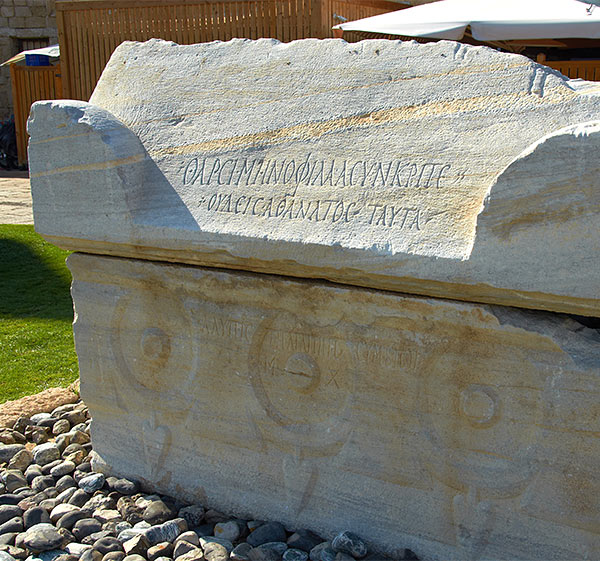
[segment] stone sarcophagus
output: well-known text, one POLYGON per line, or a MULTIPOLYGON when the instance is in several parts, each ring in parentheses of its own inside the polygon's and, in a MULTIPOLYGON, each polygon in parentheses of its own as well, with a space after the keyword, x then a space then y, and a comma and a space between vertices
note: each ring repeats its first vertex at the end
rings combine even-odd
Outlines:
POLYGON ((80 364, 82 394, 92 413, 94 446, 112 472, 145 481, 153 488, 235 514, 280 520, 291 528, 309 527, 326 535, 343 527, 367 537, 385 553, 408 546, 425 560, 590 560, 600 557, 600 401, 600 173, 600 87, 568 79, 525 58, 448 42, 429 45, 372 40, 351 45, 339 40, 237 41, 189 46, 158 41, 122 44, 115 52, 89 102, 57 101, 35 103, 30 120, 30 163, 36 228, 46 239, 71 250, 76 345, 80 364))

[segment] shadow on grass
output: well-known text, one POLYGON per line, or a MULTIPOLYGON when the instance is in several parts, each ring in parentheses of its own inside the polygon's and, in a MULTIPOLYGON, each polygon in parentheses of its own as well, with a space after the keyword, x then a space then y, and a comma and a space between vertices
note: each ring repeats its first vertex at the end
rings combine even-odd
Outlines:
POLYGON ((0 230, 0 317, 10 318, 73 319, 73 308, 69 290, 71 278, 64 262, 68 253, 46 242, 28 226, 11 226, 1 225, 0 230))

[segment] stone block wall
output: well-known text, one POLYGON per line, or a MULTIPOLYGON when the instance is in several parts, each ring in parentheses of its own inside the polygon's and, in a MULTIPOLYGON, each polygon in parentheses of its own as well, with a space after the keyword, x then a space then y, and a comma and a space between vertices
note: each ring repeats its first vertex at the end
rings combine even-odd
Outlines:
MULTIPOLYGON (((58 40, 55 11, 55 0, 1 0, 0 5, 0 63, 5 61, 25 48, 30 48, 31 41, 42 40, 47 40, 47 44, 56 44, 58 40)), ((13 113, 9 66, 0 67, 0 121, 7 118, 13 113)), ((45 45, 39 44, 34 47, 40 47, 45 45)))

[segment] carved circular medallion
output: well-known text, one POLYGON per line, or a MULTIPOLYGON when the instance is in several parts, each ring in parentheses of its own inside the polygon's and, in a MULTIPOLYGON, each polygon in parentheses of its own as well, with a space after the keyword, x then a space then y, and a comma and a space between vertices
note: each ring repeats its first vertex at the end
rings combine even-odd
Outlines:
POLYGON ((170 338, 161 328, 149 327, 142 332, 141 341, 141 348, 143 357, 150 361, 159 362, 167 362, 171 352, 171 345, 170 338))
POLYGON ((493 387, 480 384, 470 384, 460 393, 460 412, 468 421, 473 427, 488 428, 494 425, 500 419, 501 413, 501 402, 497 392, 493 387))
POLYGON ((312 325, 289 313, 283 313, 264 320, 255 333, 249 359, 252 386, 256 397, 273 425, 293 433, 307 446, 329 445, 335 440, 345 440, 350 429, 347 419, 347 408, 352 395, 354 375, 352 356, 342 335, 334 327, 312 325))
POLYGON ((147 283, 153 288, 136 287, 120 298, 115 309, 112 339, 112 347, 122 381, 130 386, 130 390, 147 395, 151 399, 155 399, 155 393, 163 392, 181 391, 193 374, 196 357, 194 347, 188 340, 191 331, 189 320, 181 301, 158 283, 147 283))
POLYGON ((536 469, 532 459, 538 436, 538 426, 543 416, 545 376, 519 349, 511 349, 510 354, 498 343, 495 349, 489 349, 489 342, 478 343, 475 336, 470 342, 446 339, 445 345, 431 346, 435 349, 427 360, 423 361, 420 377, 419 416, 426 444, 421 451, 423 460, 435 477, 451 487, 462 491, 474 486, 489 496, 514 496, 521 492, 536 469))

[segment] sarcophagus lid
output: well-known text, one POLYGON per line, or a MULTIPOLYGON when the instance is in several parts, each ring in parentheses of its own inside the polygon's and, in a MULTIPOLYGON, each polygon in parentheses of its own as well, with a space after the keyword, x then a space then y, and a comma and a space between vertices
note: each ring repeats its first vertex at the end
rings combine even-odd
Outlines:
POLYGON ((283 45, 273 40, 241 40, 186 46, 154 40, 144 43, 125 42, 115 51, 88 103, 68 101, 41 102, 34 106, 29 126, 32 187, 36 229, 49 240, 68 249, 103 254, 222 267, 310 278, 417 294, 599 316, 600 195, 598 156, 600 145, 600 88, 575 82, 524 57, 448 42, 424 45, 394 41, 367 41, 352 45, 340 40, 305 40, 283 45))

